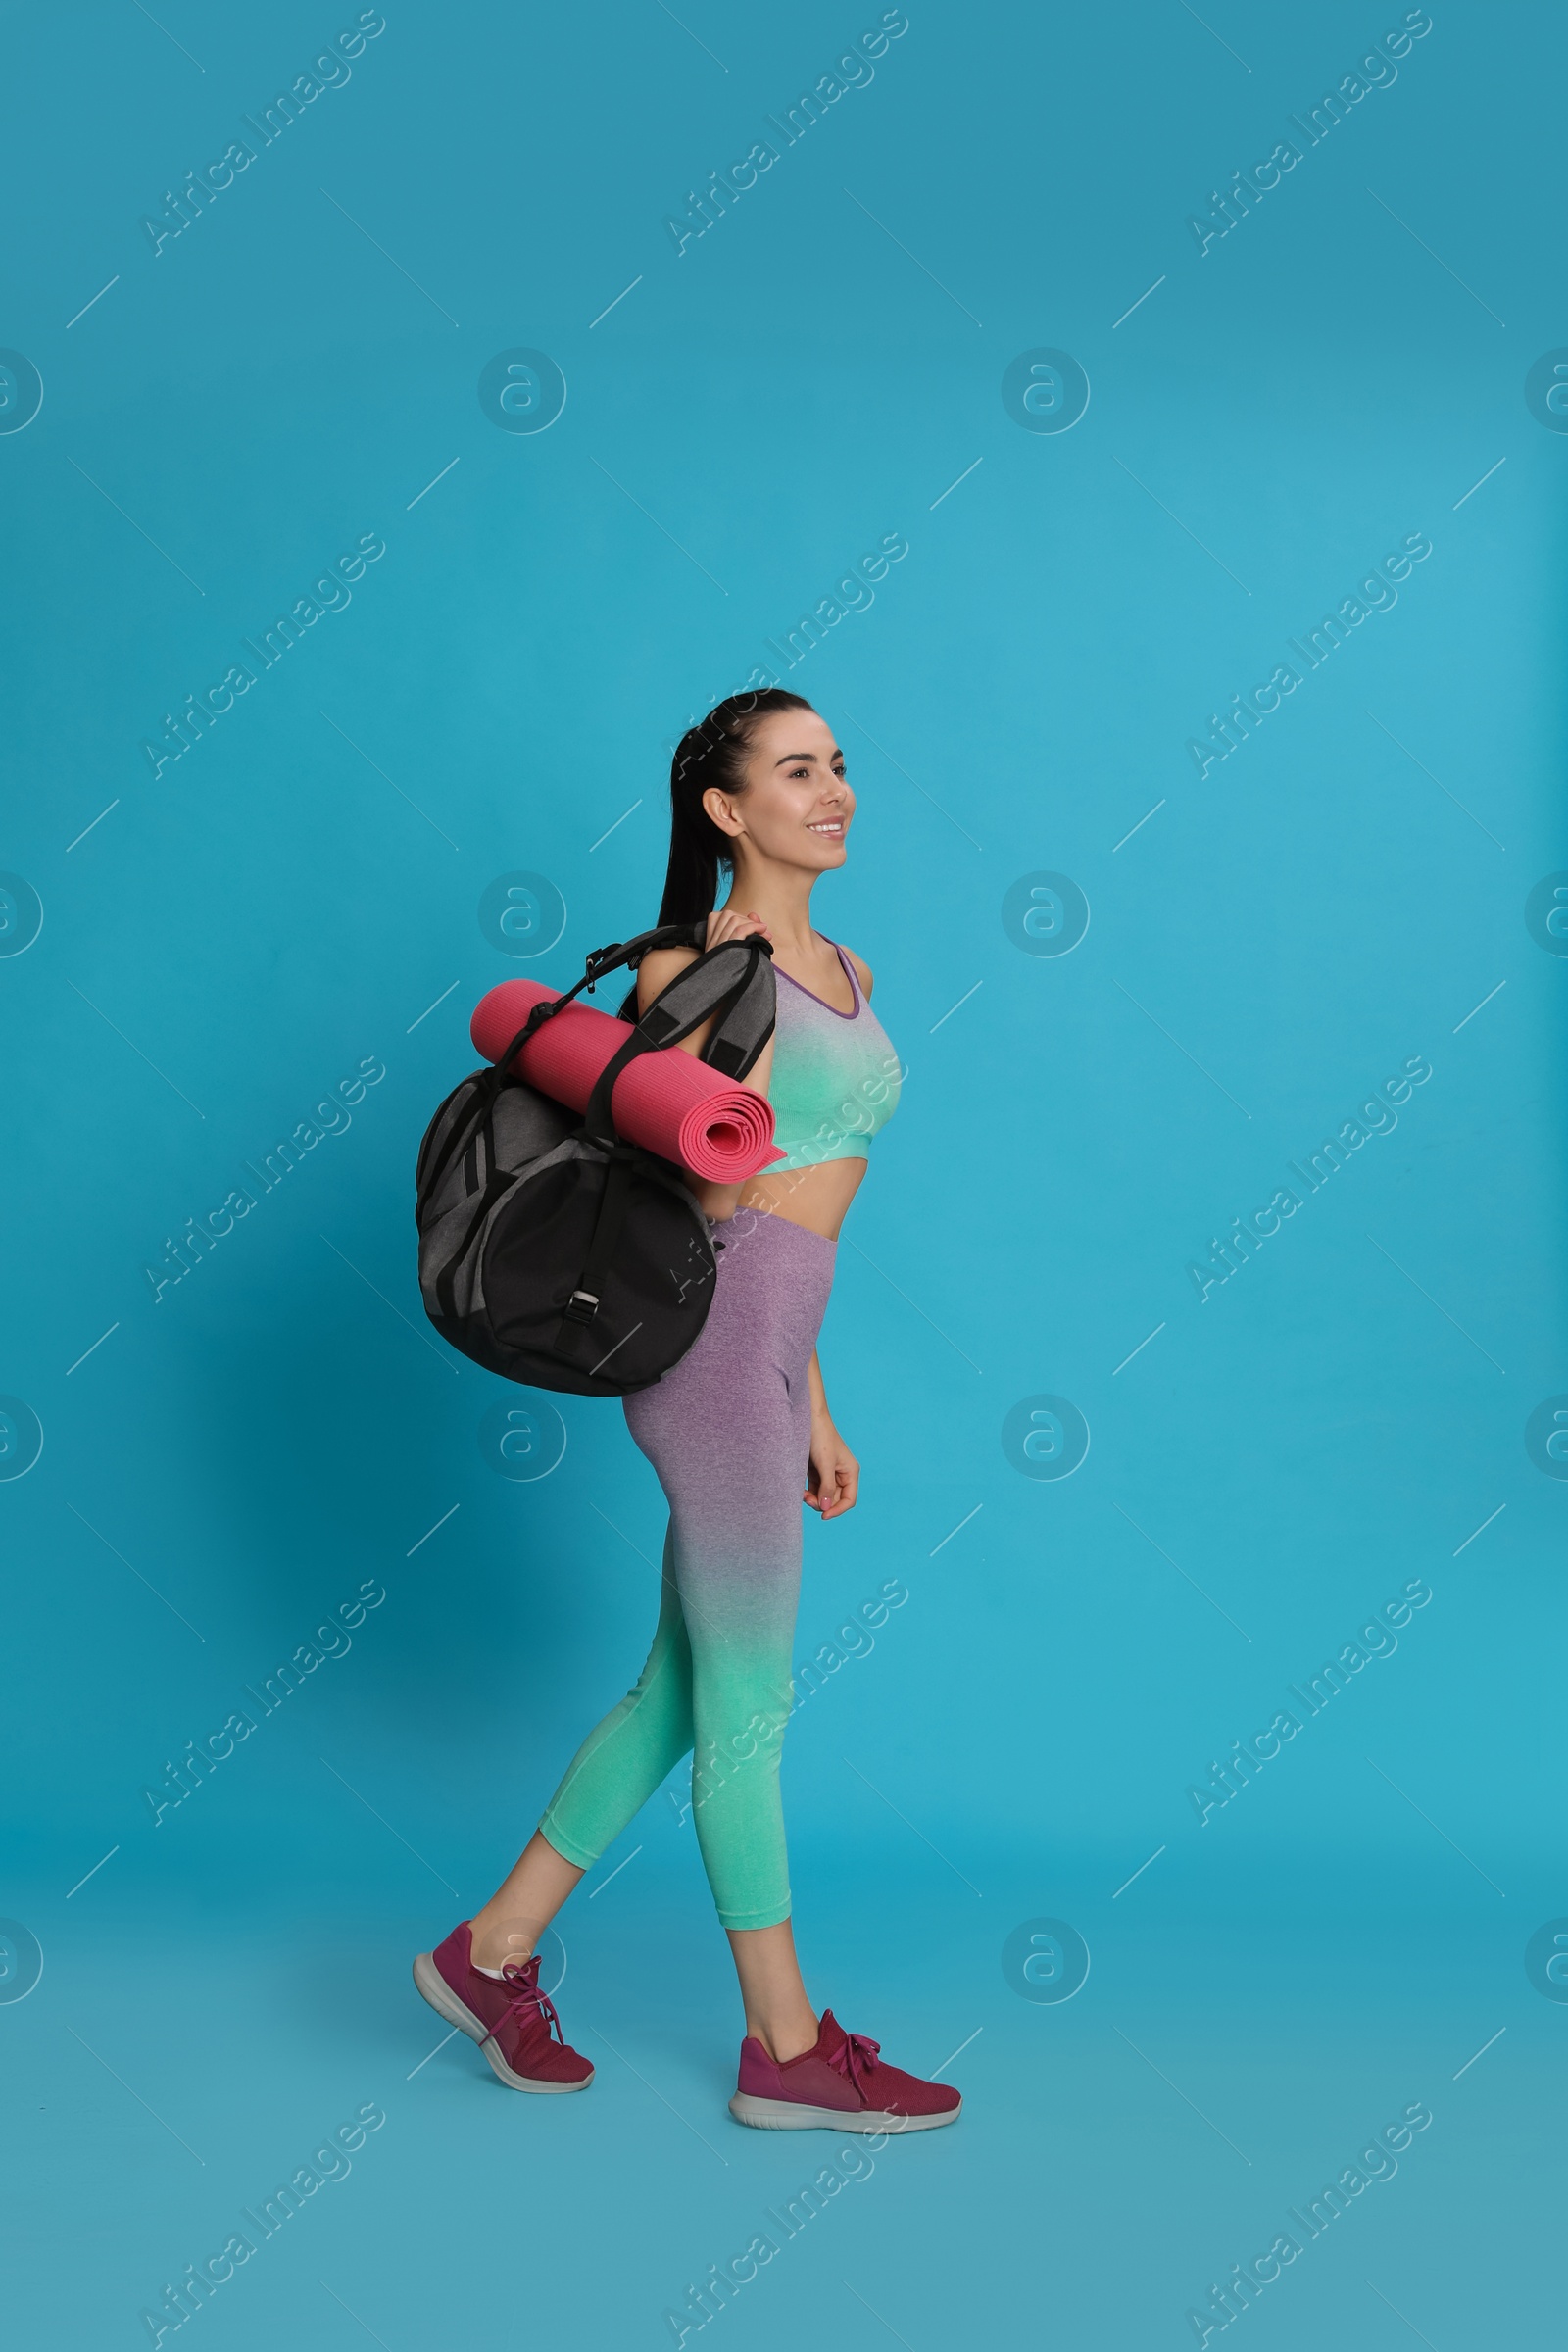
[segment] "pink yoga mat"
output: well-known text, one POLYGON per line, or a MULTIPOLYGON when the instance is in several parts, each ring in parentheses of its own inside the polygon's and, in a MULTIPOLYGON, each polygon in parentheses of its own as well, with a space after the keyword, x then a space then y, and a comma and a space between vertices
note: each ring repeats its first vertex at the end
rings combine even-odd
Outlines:
MULTIPOLYGON (((748 1086, 738 1085, 679 1047, 653 1050, 634 1058, 615 1081, 611 1109, 620 1134, 710 1182, 738 1183, 787 1155, 773 1144, 773 1112, 766 1098, 748 1086)), ((513 1066, 542 1093, 579 1112, 586 1109, 595 1081, 631 1032, 630 1024, 577 1002, 544 1023, 513 1066)), ((562 992, 520 977, 498 985, 482 999, 471 1018, 470 1035, 476 1050, 493 1063, 540 1002, 558 998, 562 992)))

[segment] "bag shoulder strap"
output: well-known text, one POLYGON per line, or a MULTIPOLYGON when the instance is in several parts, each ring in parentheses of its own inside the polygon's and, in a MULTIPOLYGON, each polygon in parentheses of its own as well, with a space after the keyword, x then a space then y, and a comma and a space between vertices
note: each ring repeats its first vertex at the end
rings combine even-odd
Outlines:
POLYGON ((658 1047, 677 1042, 717 1008, 720 1016, 701 1057, 737 1083, 751 1070, 774 1031, 776 1011, 776 989, 769 943, 756 934, 700 954, 696 961, 683 968, 650 1004, 639 1020, 658 1047))
POLYGON ((774 1030, 775 987, 769 943, 756 934, 709 950, 678 974, 645 1010, 630 1035, 601 1072, 584 1114, 584 1136, 612 1146, 616 1139, 610 1100, 621 1071, 641 1054, 676 1045, 716 1011, 719 1019, 704 1058, 738 1082, 753 1065, 774 1030))

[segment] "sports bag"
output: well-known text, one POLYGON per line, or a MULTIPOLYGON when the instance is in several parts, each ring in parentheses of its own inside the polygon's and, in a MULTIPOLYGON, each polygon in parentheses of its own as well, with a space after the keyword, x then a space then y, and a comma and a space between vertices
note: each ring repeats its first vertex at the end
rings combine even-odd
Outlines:
POLYGON ((610 1102, 619 1072, 641 1053, 674 1048, 715 1010, 720 1014, 702 1058, 739 1083, 774 1033, 776 990, 769 944, 759 934, 701 953, 649 1005, 599 1077, 584 1113, 555 1102, 517 1075, 512 1064, 538 1027, 606 974, 664 946, 705 947, 707 921, 666 925, 591 953, 582 979, 558 1000, 539 1003, 495 1065, 471 1073, 441 1102, 422 1140, 416 1175, 419 1287, 429 1320, 456 1348, 493 1372, 538 1388, 593 1396, 620 1396, 651 1386, 691 1348, 703 1327, 712 1298, 716 1260, 706 1217, 677 1164, 618 1136, 610 1102))

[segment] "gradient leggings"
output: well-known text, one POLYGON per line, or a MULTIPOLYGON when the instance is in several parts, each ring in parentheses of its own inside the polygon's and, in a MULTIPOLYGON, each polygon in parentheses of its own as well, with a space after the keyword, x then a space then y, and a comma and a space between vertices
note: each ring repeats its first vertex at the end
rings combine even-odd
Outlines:
POLYGON ((802 1560, 803 1497, 808 1469, 810 1405, 808 1373, 832 1283, 837 1244, 778 1215, 746 1210, 710 1229, 719 1243, 715 1293, 703 1332, 687 1355, 652 1387, 622 1400, 632 1436, 659 1475, 671 1513, 664 1545, 661 1609, 652 1647, 637 1685, 586 1738, 539 1826, 557 1851, 582 1869, 594 1863, 688 1751, 693 1753, 693 1819, 720 1922, 727 1929, 760 1929, 787 1920, 791 1907, 779 1784, 780 1741, 792 1707, 792 1650, 802 1560))

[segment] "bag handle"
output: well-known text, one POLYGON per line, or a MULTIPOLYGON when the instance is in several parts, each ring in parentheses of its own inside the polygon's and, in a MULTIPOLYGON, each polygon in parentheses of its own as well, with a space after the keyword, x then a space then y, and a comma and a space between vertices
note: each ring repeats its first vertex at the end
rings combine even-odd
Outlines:
POLYGON ((622 965, 639 963, 647 953, 669 946, 686 945, 702 948, 706 935, 706 917, 692 923, 664 925, 641 934, 624 943, 614 943, 589 953, 582 977, 570 989, 554 1000, 545 1000, 533 1007, 523 1028, 495 1063, 493 1075, 498 1079, 508 1068, 515 1055, 545 1022, 562 1010, 585 990, 592 990, 600 979, 622 965))

